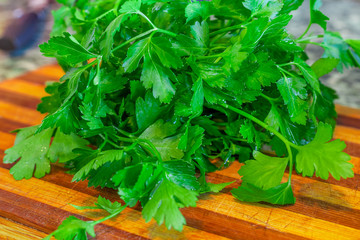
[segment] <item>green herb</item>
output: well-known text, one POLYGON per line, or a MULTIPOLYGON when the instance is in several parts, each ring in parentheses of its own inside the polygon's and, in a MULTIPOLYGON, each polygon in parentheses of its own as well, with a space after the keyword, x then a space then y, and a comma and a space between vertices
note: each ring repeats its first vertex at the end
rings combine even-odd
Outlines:
POLYGON ((65 6, 54 12, 55 22, 51 40, 39 47, 45 56, 55 57, 66 72, 59 83, 50 83, 45 90, 52 95, 44 98, 37 110, 49 113, 41 125, 18 130, 15 146, 6 151, 5 163, 17 162, 10 171, 16 179, 42 177, 50 171, 50 163, 58 161, 65 164, 75 181, 88 180, 90 185, 116 189, 125 204, 113 203, 100 197, 94 207, 75 207, 79 209, 104 209, 111 215, 101 220, 86 222, 74 217, 67 218, 52 235, 59 239, 86 239, 86 235, 95 236, 94 225, 116 216, 126 207, 141 203, 143 216, 147 222, 153 218, 160 224, 181 231, 186 222, 178 208, 196 205, 199 194, 207 192, 218 192, 231 183, 213 184, 206 181, 206 174, 229 166, 237 159, 245 164, 238 173, 242 176, 242 186, 231 191, 241 201, 291 204, 295 202, 291 186, 293 170, 307 177, 317 176, 326 180, 331 174, 335 179, 354 177, 349 156, 343 152, 345 144, 339 140, 331 141, 336 116, 333 101, 336 97, 333 91, 319 82, 319 78, 335 69, 341 71, 346 67, 357 67, 360 63, 360 40, 343 40, 339 34, 325 30, 328 19, 320 10, 321 0, 310 0, 310 23, 303 35, 296 39, 284 29, 291 19, 290 13, 302 4, 302 0, 271 1, 267 0, 251 0, 239 1, 229 0, 195 1, 154 0, 80 1, 58 1, 65 6), (311 66, 306 63, 307 56, 304 50, 309 43, 324 48, 324 55, 311 66), (314 23, 324 28, 324 34, 316 36, 307 33, 314 23), (271 146, 277 156, 270 156, 260 152, 265 144, 271 146), (282 182, 285 168, 289 169, 288 181, 282 182), (71 26, 74 34, 64 32, 71 26))

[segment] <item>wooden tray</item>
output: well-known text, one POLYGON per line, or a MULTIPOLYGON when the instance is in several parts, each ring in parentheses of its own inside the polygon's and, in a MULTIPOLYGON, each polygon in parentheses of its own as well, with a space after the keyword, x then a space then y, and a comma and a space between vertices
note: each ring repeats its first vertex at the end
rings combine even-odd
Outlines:
MULTIPOLYGON (((227 188, 220 194, 202 195, 196 208, 182 209, 188 223, 183 232, 169 231, 163 226, 158 227, 154 220, 147 224, 141 217, 140 209, 127 209, 116 219, 107 221, 95 227, 98 239, 265 239, 360 239, 360 111, 338 105, 339 118, 335 136, 347 142, 347 151, 352 157, 352 162, 355 166, 355 178, 337 181, 331 178, 327 181, 316 178, 305 178, 293 175, 293 187, 297 201, 295 205, 282 207, 265 204, 252 204, 240 202, 234 199, 227 188)), ((112 200, 118 200, 116 192, 106 189, 87 188, 86 182, 72 183, 71 176, 67 174, 59 167, 54 167, 49 175, 41 179, 15 181, 9 173, 10 166, 0 162, 0 239, 40 239, 56 229, 67 216, 72 215, 85 219, 95 219, 101 217, 99 212, 76 211, 69 203, 77 205, 92 205, 99 194, 112 200)), ((63 73, 57 65, 45 67, 17 78, 0 83, 0 160, 4 155, 4 150, 12 146, 16 135, 8 132, 15 129, 41 123, 43 116, 35 110, 40 98, 45 95, 44 86, 46 81, 59 79, 63 73)), ((236 180, 230 187, 237 187, 240 183, 237 171, 241 165, 235 163, 228 169, 208 176, 210 181, 217 183, 236 180)))

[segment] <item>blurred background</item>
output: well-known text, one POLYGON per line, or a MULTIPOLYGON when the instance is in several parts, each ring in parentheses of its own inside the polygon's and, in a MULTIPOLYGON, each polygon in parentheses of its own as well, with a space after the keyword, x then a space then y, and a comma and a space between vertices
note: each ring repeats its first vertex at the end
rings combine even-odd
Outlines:
MULTIPOLYGON (((24 46, 24 52, 10 52, 0 51, 0 81, 5 79, 12 78, 45 65, 54 63, 53 59, 43 57, 39 51, 37 45, 47 40, 52 26, 52 20, 50 10, 56 8, 56 4, 50 4, 54 1, 42 0, 0 0, 0 39, 8 30, 8 26, 21 17, 24 12, 29 12, 29 8, 36 13, 39 20, 44 22, 37 26, 44 31, 39 32, 38 36, 33 37, 37 43, 32 47, 24 46)), ((328 26, 330 31, 338 31, 346 39, 360 39, 360 0, 323 0, 323 5, 322 10, 330 19, 328 26)), ((356 69, 345 70, 343 74, 336 72, 322 78, 322 82, 336 90, 340 98, 336 102, 345 105, 360 108, 360 70, 356 69)), ((308 24, 309 18, 309 1, 305 0, 304 4, 298 11, 293 12, 294 18, 288 29, 294 36, 298 36, 303 33, 308 24)), ((309 62, 311 63, 311 59, 321 56, 322 50, 314 46, 310 46, 308 50, 310 58, 309 62)), ((311 32, 321 32, 320 28, 312 27, 311 32)), ((29 23, 33 16, 31 16, 25 21, 29 23)))

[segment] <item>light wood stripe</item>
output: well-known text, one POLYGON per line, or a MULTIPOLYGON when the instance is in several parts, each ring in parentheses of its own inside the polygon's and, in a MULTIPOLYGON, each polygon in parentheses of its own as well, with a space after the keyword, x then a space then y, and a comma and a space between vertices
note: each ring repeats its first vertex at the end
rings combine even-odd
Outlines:
POLYGON ((15 139, 15 135, 14 135, 7 133, 0 132, 0 149, 5 151, 7 149, 13 146, 14 144, 15 139))
POLYGON ((360 129, 338 125, 339 126, 336 126, 334 133, 334 137, 335 139, 339 139, 347 142, 351 142, 353 143, 360 144, 360 129))
POLYGON ((47 81, 58 81, 64 74, 63 70, 57 65, 53 65, 45 66, 34 71, 25 74, 14 78, 9 80, 23 80, 31 83, 43 85, 44 86, 47 81))
POLYGON ((352 118, 359 119, 360 122, 360 109, 357 109, 341 105, 336 105, 336 110, 340 116, 341 115, 346 116, 352 118))
POLYGON ((0 118, 7 118, 17 122, 29 125, 35 125, 40 124, 43 119, 46 115, 40 113, 35 110, 31 110, 27 108, 21 107, 18 106, 13 104, 1 101, 1 97, 0 99, 0 118))
POLYGON ((351 160, 350 161, 354 166, 353 170, 355 174, 360 174, 360 159, 359 157, 351 156, 351 160))
POLYGON ((46 95, 47 95, 45 91, 43 86, 39 84, 39 85, 18 79, 13 79, 15 80, 9 80, 4 84, 0 84, 0 89, 2 89, 14 92, 23 94, 34 97, 40 98, 46 95))
MULTIPOLYGON (((23 196, 30 199, 76 214, 91 218, 95 217, 85 211, 78 211, 68 204, 83 206, 93 205, 97 198, 82 193, 34 178, 22 181, 15 181, 7 170, 0 168, 0 175, 2 180, 0 183, 0 189, 23 196)), ((195 229, 185 226, 183 232, 178 232, 174 230, 164 231, 164 226, 157 226, 153 220, 146 224, 140 213, 129 208, 128 208, 114 221, 106 221, 105 224, 144 237, 149 237, 152 239, 162 239, 155 235, 158 232, 163 232, 169 236, 169 238, 179 238, 184 237, 188 239, 226 239, 226 238, 195 229)))
POLYGON ((64 72, 59 65, 55 64, 53 65, 45 66, 38 69, 30 73, 36 75, 45 76, 49 79, 59 79, 65 74, 64 72))
POLYGON ((0 239, 13 240, 33 240, 45 238, 47 234, 39 231, 33 228, 30 228, 21 224, 14 222, 4 218, 0 217, 0 239))

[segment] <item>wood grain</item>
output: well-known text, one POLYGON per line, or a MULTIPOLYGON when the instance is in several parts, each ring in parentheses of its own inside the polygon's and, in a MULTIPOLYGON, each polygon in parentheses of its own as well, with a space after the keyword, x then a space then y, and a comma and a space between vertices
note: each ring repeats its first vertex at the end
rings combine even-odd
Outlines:
POLYGON ((26 240, 30 240, 43 238, 48 234, 39 231, 33 228, 28 227, 5 218, 0 217, 0 234, 2 238, 2 239, 11 240, 15 240, 19 239, 26 240))
MULTIPOLYGON (((251 204, 235 200, 230 193, 230 188, 239 186, 241 182, 237 172, 242 164, 235 162, 229 169, 207 175, 209 182, 218 183, 230 181, 236 182, 218 194, 206 194, 201 196, 197 207, 182 210, 188 224, 181 233, 159 226, 153 221, 147 223, 142 219, 140 207, 128 208, 114 220, 109 220, 96 226, 97 239, 234 239, 360 239, 360 111, 338 105, 339 118, 334 137, 345 141, 348 146, 346 150, 351 156, 355 174, 354 178, 337 181, 331 177, 327 181, 317 178, 303 178, 294 172, 292 185, 297 201, 295 205, 279 207, 261 203, 251 204)), ((83 205, 92 205, 99 194, 113 201, 120 201, 116 191, 107 189, 88 188, 86 182, 72 183, 72 175, 66 174, 62 166, 53 166, 50 174, 41 179, 15 181, 9 173, 11 165, 0 162, 0 239, 40 239, 56 229, 63 219, 71 215, 84 219, 99 219, 103 213, 98 211, 79 211, 68 204, 83 205)), ((4 158, 4 150, 12 146, 15 136, 11 130, 41 123, 44 116, 36 111, 36 105, 40 102, 40 98, 46 95, 44 91, 45 82, 57 80, 62 76, 63 72, 58 66, 52 65, 0 84, 0 159, 4 158)), ((286 172, 284 179, 288 176, 286 172)))

